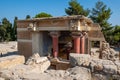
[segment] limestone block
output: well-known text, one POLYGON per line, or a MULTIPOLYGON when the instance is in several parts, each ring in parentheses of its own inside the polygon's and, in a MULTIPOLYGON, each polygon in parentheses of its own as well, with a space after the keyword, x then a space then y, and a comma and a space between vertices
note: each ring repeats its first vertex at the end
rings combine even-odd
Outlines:
POLYGON ((120 70, 120 61, 116 61, 114 62, 117 67, 118 70, 120 70))
POLYGON ((117 67, 114 65, 103 65, 103 72, 111 74, 117 74, 117 67))
POLYGON ((86 54, 82 54, 70 53, 70 57, 69 55, 70 59, 70 64, 73 66, 87 66, 85 67, 89 66, 91 59, 90 55, 86 54))
POLYGON ((39 69, 41 73, 48 69, 50 66, 50 61, 48 60, 42 63, 37 65, 37 66, 39 69))
POLYGON ((120 76, 120 70, 119 70, 117 72, 120 76))
POLYGON ((109 43, 103 43, 102 45, 101 58, 103 59, 115 61, 119 60, 119 53, 114 50, 115 49, 110 48, 109 43))
MULTIPOLYGON (((15 74, 11 71, 6 69, 7 70, 4 70, 0 71, 0 77, 1 77, 6 80, 20 80, 19 76, 15 74)), ((0 78, 0 80, 1 80, 1 79, 0 78)))
POLYGON ((36 60, 36 64, 38 64, 42 62, 48 61, 48 58, 46 57, 41 57, 37 59, 36 60))
POLYGON ((97 73, 92 73, 92 80, 111 80, 109 76, 107 75, 105 75, 97 73))
POLYGON ((38 71, 40 71, 39 68, 39 67, 28 65, 18 65, 20 66, 16 66, 16 67, 11 69, 12 73, 13 71, 14 73, 20 75, 18 76, 23 76, 24 74, 35 73, 42 73, 38 71))
POLYGON ((0 77, 0 80, 5 80, 5 79, 0 77))
MULTIPOLYGON (((30 66, 31 70, 30 68, 30 71, 33 72, 36 71, 34 72, 38 71, 40 73, 44 72, 46 70, 50 67, 50 61, 48 59, 44 61, 39 63, 36 63, 30 62, 34 64, 27 65, 25 66, 30 66), (32 70, 33 70, 34 71, 32 71, 32 70)), ((43 59, 47 59, 45 58, 40 58, 43 59)), ((40 59, 39 58, 39 60, 40 60, 40 59)))
POLYGON ((34 54, 27 60, 25 64, 30 65, 35 64, 40 57, 39 53, 36 53, 34 54))
POLYGON ((115 80, 119 80, 120 79, 120 75, 112 75, 112 79, 115 80))
MULTIPOLYGON (((41 56, 37 53, 36 53, 32 55, 25 64, 28 65, 29 65, 39 70, 40 74, 41 73, 48 69, 50 65, 50 62, 47 57, 39 57, 41 56)), ((36 69, 36 71, 37 71, 37 70, 36 69)))
POLYGON ((92 72, 97 71, 95 70, 99 71, 103 70, 103 66, 101 64, 91 63, 90 66, 92 72))
POLYGON ((91 73, 90 69, 82 67, 80 67, 76 66, 76 67, 68 69, 69 74, 73 79, 74 80, 92 80, 91 77, 91 73))
POLYGON ((0 71, 2 69, 16 67, 14 66, 19 65, 25 63, 25 57, 21 55, 11 55, 13 56, 1 57, 0 60, 0 71))
POLYGON ((91 66, 92 71, 97 70, 98 71, 102 71, 103 69, 103 65, 113 65, 114 67, 114 63, 112 61, 108 60, 96 59, 92 59, 90 63, 90 68, 91 66))
MULTIPOLYGON (((2 70, 0 72, 0 76, 6 79, 15 80, 19 80, 19 78, 23 78, 30 77, 31 74, 31 76, 34 75, 35 77, 35 74, 39 74, 39 75, 43 73, 50 65, 50 62, 49 61, 45 61, 47 62, 32 65, 24 65, 24 64, 16 66, 16 67, 8 69, 2 70)), ((40 79, 36 79, 34 80, 38 80, 40 79)))
POLYGON ((117 72, 120 76, 120 61, 116 61, 114 62, 117 67, 117 72))

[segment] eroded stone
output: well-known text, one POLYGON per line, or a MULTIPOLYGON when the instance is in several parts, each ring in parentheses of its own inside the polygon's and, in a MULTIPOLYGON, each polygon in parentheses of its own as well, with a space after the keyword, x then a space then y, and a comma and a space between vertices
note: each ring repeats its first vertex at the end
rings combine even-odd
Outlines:
POLYGON ((88 67, 90 63, 91 59, 90 55, 88 54, 82 54, 70 53, 70 57, 69 55, 70 59, 70 64, 73 66, 84 66, 88 67))
POLYGON ((21 55, 13 55, 11 56, 1 57, 0 60, 0 70, 8 68, 11 68, 21 64, 24 64, 25 62, 25 57, 21 55))

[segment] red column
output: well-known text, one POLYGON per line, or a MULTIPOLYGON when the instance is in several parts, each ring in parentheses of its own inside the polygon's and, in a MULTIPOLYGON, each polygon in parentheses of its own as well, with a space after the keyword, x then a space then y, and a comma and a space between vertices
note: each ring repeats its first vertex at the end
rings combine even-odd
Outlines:
POLYGON ((53 54, 54 58, 57 58, 58 56, 58 41, 59 33, 57 32, 50 32, 51 38, 52 36, 53 49, 53 54))
POLYGON ((74 52, 79 54, 81 50, 80 47, 80 43, 81 45, 80 40, 81 32, 72 32, 72 36, 74 41, 74 52))
POLYGON ((81 39, 81 53, 84 54, 85 52, 85 36, 82 36, 81 39))
POLYGON ((74 36, 74 49, 75 53, 80 53, 80 36, 74 36))
POLYGON ((57 58, 58 56, 58 36, 52 36, 53 42, 53 54, 54 58, 57 58))

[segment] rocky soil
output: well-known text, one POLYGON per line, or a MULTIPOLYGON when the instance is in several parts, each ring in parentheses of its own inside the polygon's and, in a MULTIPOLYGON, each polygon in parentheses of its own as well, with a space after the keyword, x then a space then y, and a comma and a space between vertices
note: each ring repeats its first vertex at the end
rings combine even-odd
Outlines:
POLYGON ((14 42, 1 42, 0 45, 0 56, 5 56, 17 54, 17 42, 13 41, 14 42))

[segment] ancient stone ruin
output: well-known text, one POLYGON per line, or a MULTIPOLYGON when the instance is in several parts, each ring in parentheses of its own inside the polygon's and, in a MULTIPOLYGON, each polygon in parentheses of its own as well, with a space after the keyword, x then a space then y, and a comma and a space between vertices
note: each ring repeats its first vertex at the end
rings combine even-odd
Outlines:
POLYGON ((67 16, 61 17, 41 18, 37 18, 29 20, 21 20, 17 21, 18 28, 17 29, 18 35, 17 33, 18 39, 18 52, 20 55, 5 57, 1 57, 0 60, 0 80, 120 80, 120 56, 118 51, 117 53, 114 49, 110 48, 109 43, 106 42, 102 33, 100 27, 97 23, 93 23, 91 19, 88 18, 81 15, 77 15, 79 16, 67 16), (97 46, 98 47, 94 49, 92 46, 94 42, 97 46))
POLYGON ((103 59, 115 61, 119 60, 119 52, 117 52, 113 49, 111 48, 110 47, 109 43, 103 42, 101 52, 101 58, 103 59))
POLYGON ((67 59, 67 56, 69 56, 69 53, 75 53, 90 54, 91 50, 91 42, 94 41, 98 41, 99 43, 99 47, 101 47, 102 40, 103 41, 105 41, 104 37, 101 31, 99 24, 95 23, 90 19, 86 17, 81 15, 76 15, 78 16, 69 16, 59 17, 41 18, 36 18, 28 20, 18 20, 17 23, 18 27, 17 28, 18 35, 17 33, 18 43, 18 48, 19 54, 20 54, 24 55, 26 59, 30 57, 31 55, 35 53, 39 53, 42 56, 47 56, 49 55, 55 58, 62 58, 67 59), (71 47, 65 46, 69 43, 73 44, 71 45, 73 46, 69 46, 71 47), (68 49, 69 48, 71 49, 68 49))

